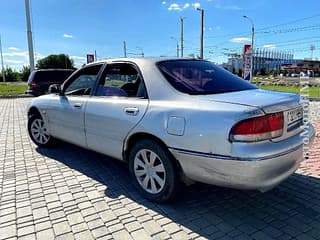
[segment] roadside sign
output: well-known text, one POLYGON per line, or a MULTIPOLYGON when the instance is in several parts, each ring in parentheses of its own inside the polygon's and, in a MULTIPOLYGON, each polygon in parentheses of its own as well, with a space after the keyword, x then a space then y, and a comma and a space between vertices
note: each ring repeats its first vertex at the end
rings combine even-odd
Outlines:
POLYGON ((94 61, 94 54, 87 54, 87 63, 95 62, 94 61))
POLYGON ((244 45, 243 52, 243 76, 244 80, 246 80, 250 81, 251 79, 251 64, 252 57, 251 59, 252 51, 251 45, 244 45))

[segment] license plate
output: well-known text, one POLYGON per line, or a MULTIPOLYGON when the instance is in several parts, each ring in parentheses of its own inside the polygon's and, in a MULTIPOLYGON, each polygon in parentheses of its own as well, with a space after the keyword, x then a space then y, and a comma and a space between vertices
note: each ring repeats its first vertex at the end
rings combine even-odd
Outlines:
POLYGON ((303 113, 302 108, 298 108, 290 111, 288 111, 287 115, 287 119, 288 125, 301 119, 302 119, 303 115, 303 113))

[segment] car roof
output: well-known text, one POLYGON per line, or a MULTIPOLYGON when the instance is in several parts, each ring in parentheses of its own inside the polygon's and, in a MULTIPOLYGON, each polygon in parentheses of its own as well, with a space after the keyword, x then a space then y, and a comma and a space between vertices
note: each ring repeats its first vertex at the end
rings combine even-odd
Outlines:
POLYGON ((94 65, 95 64, 100 63, 104 63, 123 62, 134 62, 147 63, 145 62, 152 63, 156 63, 162 61, 181 60, 198 60, 200 59, 192 58, 187 58, 189 57, 183 58, 165 57, 143 57, 138 58, 109 58, 96 61, 85 65, 86 66, 94 65))
POLYGON ((41 71, 41 72, 44 71, 42 72, 49 71, 75 71, 75 69, 62 69, 56 68, 58 69, 37 69, 33 70, 38 72, 41 71))

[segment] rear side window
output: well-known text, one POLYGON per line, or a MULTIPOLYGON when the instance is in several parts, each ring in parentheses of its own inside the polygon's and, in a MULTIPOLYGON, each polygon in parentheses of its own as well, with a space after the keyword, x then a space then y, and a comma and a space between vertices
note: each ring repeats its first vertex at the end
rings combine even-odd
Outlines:
POLYGON ((161 72, 170 84, 177 90, 181 92, 193 95, 200 95, 222 93, 252 89, 256 89, 256 87, 248 82, 221 68, 208 61, 198 60, 170 60, 168 61, 162 61, 157 64, 161 72))
POLYGON ((42 71, 36 71, 32 72, 29 78, 28 82, 33 82, 38 83, 43 81, 44 82, 57 83, 61 83, 65 81, 73 72, 74 71, 68 71, 54 70, 46 71, 40 70, 42 71))

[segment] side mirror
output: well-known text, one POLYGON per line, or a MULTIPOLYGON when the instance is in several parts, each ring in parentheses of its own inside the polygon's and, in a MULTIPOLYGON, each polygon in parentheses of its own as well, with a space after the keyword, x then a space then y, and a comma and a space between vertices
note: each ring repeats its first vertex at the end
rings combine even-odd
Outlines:
POLYGON ((50 85, 48 89, 48 93, 60 93, 61 89, 59 84, 53 84, 51 85, 50 85))

